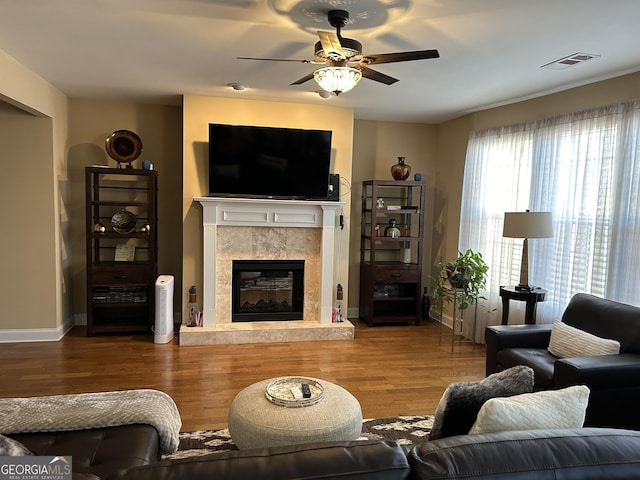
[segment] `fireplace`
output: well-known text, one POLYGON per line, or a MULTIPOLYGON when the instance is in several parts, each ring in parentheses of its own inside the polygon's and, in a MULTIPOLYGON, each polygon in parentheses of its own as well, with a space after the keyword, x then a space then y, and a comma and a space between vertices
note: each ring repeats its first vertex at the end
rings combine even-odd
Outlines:
MULTIPOLYGON (((344 205, 340 202, 206 197, 193 199, 202 205, 203 239, 203 267, 202 290, 203 324, 200 328, 181 329, 179 341, 181 345, 279 342, 321 340, 345 340, 354 338, 354 326, 349 322, 332 322, 332 311, 336 285, 334 274, 337 211, 344 205), (304 262, 303 293, 302 315, 296 314, 294 319, 274 321, 271 312, 268 320, 238 321, 233 319, 233 261, 269 261, 304 262)), ((251 267, 246 272, 261 272, 261 268, 251 267)))
POLYGON ((259 321, 303 320, 304 276, 304 260, 232 260, 232 322, 259 321))

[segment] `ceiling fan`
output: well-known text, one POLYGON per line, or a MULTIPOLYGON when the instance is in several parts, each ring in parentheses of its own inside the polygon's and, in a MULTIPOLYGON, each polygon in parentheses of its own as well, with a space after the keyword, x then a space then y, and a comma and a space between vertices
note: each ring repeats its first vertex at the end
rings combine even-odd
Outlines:
POLYGON ((378 54, 362 54, 362 44, 356 40, 341 36, 341 29, 349 22, 349 13, 344 10, 332 10, 328 12, 329 24, 336 28, 336 33, 325 31, 318 31, 319 40, 314 46, 314 60, 303 60, 245 57, 237 57, 238 59, 249 60, 282 61, 307 63, 327 66, 314 71, 295 81, 290 85, 299 85, 313 79, 325 90, 338 95, 349 90, 355 86, 362 77, 389 85, 399 80, 370 68, 369 65, 437 58, 441 55, 436 49, 415 51, 378 54))

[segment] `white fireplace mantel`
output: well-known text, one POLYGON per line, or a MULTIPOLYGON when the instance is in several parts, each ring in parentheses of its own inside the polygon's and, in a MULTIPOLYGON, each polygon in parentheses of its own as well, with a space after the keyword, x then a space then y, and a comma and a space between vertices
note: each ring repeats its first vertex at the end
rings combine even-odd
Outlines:
POLYGON ((345 203, 332 201, 308 201, 240 198, 195 197, 194 201, 201 203, 203 210, 203 238, 204 242, 203 261, 203 327, 214 327, 216 323, 216 290, 218 286, 216 269, 217 235, 217 228, 221 226, 239 226, 277 228, 283 227, 296 228, 322 228, 321 249, 321 277, 320 310, 318 317, 321 323, 331 323, 334 286, 334 251, 336 214, 345 203))

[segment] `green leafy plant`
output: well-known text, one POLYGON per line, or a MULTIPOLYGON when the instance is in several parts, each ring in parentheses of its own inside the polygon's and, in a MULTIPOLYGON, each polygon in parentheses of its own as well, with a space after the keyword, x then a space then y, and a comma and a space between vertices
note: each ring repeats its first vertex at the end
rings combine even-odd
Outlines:
POLYGON ((457 258, 450 260, 441 259, 438 265, 439 270, 438 274, 433 280, 433 296, 435 300, 452 302, 453 297, 444 293, 454 287, 457 291, 455 297, 457 310, 464 310, 479 299, 487 300, 481 293, 486 287, 487 273, 489 268, 480 252, 475 252, 468 248, 465 252, 458 252, 457 258))

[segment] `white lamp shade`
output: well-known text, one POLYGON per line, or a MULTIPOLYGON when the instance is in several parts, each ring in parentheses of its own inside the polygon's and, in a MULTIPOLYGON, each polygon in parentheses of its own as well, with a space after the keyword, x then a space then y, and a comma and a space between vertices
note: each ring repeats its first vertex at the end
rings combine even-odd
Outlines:
POLYGON ((552 216, 551 212, 506 212, 504 218, 503 237, 518 238, 548 238, 553 236, 552 216))
POLYGON ((362 73, 357 69, 349 67, 327 67, 318 69, 314 73, 314 79, 323 90, 334 93, 337 95, 350 90, 358 83, 362 76, 362 73))

